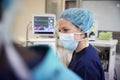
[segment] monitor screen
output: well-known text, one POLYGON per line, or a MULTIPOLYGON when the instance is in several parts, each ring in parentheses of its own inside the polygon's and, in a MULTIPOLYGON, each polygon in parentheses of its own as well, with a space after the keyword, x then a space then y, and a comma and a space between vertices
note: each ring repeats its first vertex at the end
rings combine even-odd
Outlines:
POLYGON ((55 17, 56 19, 55 15, 51 14, 46 14, 42 15, 34 15, 33 18, 33 28, 34 34, 47 35, 53 35, 54 34, 54 30, 56 21, 55 17))

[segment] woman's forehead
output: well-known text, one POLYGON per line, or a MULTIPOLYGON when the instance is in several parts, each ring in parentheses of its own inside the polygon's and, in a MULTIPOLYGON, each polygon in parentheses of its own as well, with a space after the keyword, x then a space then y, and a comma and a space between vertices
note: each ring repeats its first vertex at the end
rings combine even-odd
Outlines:
POLYGON ((73 26, 73 24, 69 21, 65 19, 60 19, 58 22, 59 26, 73 26))
POLYGON ((63 19, 61 19, 58 21, 59 27, 58 25, 59 29, 66 28, 71 28, 72 30, 77 29, 75 30, 80 30, 81 32, 81 29, 77 27, 69 21, 65 19, 61 18, 63 19))
POLYGON ((59 23, 70 22, 67 20, 62 18, 62 19, 59 20, 59 23))

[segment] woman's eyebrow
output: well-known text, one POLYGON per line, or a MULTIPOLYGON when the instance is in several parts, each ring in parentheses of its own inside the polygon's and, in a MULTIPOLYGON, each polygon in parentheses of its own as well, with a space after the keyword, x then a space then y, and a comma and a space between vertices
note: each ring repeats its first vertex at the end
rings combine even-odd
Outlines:
POLYGON ((65 27, 61 27, 63 28, 61 29, 68 28, 64 26, 65 27))

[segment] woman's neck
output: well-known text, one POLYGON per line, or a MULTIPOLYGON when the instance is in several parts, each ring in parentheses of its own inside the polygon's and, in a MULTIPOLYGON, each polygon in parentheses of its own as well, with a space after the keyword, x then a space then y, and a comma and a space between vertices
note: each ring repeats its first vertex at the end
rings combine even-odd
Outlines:
POLYGON ((86 40, 80 41, 76 50, 75 51, 76 53, 79 52, 85 48, 89 46, 89 42, 86 38, 86 40))

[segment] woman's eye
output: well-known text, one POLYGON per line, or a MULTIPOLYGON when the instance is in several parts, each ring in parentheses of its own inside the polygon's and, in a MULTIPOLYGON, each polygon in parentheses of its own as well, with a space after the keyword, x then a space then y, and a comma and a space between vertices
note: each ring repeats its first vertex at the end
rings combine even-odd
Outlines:
POLYGON ((65 32, 69 31, 69 29, 63 29, 64 33, 65 32))

